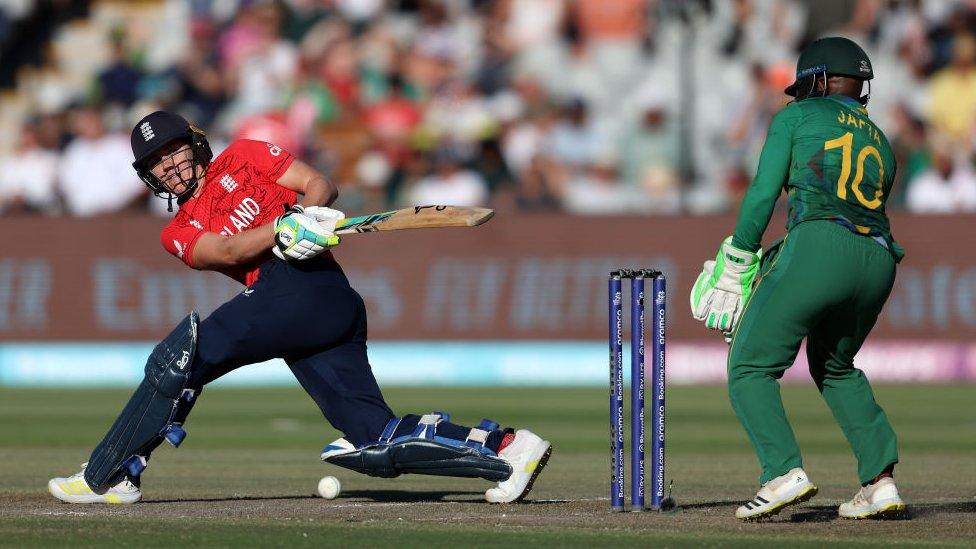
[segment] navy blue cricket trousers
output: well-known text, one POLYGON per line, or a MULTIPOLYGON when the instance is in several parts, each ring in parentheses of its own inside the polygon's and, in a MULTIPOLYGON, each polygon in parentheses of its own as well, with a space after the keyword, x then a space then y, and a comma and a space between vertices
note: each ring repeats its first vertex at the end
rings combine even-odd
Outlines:
POLYGON ((338 264, 331 257, 302 262, 289 263, 274 258, 262 264, 259 278, 251 287, 221 306, 199 324, 198 347, 192 371, 192 386, 200 387, 239 367, 276 358, 284 359, 303 388, 314 400, 328 421, 356 446, 377 440, 386 424, 394 415, 384 400, 367 360, 367 327, 365 306, 361 297, 351 286, 338 264))

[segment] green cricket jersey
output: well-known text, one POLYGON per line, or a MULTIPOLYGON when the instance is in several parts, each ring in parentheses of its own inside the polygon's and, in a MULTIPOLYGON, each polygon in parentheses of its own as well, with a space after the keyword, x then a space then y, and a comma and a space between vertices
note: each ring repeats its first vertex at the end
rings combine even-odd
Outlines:
POLYGON ((854 99, 838 94, 823 98, 810 98, 787 105, 773 118, 761 155, 757 173, 744 198, 734 234, 733 246, 753 252, 759 248, 778 196, 785 186, 789 203, 788 230, 807 220, 834 220, 856 233, 873 237, 888 248, 898 261, 905 252, 892 238, 885 206, 895 175, 896 165, 894 156, 886 137, 868 117, 866 109, 854 99))

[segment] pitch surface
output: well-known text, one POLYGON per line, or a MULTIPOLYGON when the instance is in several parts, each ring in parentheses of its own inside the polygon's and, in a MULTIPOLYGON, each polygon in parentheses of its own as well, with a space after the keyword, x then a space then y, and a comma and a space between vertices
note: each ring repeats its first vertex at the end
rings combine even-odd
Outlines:
POLYGON ((554 456, 525 505, 490 506, 482 501, 487 482, 415 476, 390 480, 367 478, 319 462, 319 448, 337 436, 300 389, 206 390, 187 426, 189 436, 179 451, 163 445, 143 478, 145 502, 132 506, 72 506, 56 502, 45 491, 48 477, 73 473, 129 396, 122 390, 0 390, 0 546, 100 545, 167 546, 179 544, 322 546, 326 544, 419 546, 496 545, 576 546, 721 545, 821 545, 832 542, 870 545, 971 543, 976 529, 976 411, 976 386, 878 386, 876 393, 898 432, 902 462, 896 471, 899 487, 910 506, 911 520, 852 522, 837 518, 836 505, 851 497, 856 488, 855 465, 845 440, 812 385, 785 387, 783 394, 805 456, 805 467, 822 491, 815 499, 761 524, 743 524, 732 518, 736 504, 755 495, 758 467, 721 387, 673 387, 668 394, 668 475, 681 510, 675 513, 611 514, 608 510, 608 401, 606 391, 594 388, 478 389, 390 389, 385 392, 396 411, 427 412, 433 407, 451 412, 456 421, 474 423, 485 415, 506 424, 528 427, 554 442, 554 456), (318 479, 328 473, 342 479, 343 493, 331 502, 314 495, 318 479))

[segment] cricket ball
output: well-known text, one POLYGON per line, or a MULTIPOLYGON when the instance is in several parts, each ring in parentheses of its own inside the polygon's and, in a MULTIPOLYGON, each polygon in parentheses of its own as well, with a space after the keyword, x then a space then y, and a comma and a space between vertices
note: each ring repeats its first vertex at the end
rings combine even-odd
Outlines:
POLYGON ((339 495, 341 488, 340 482, 336 477, 330 476, 325 476, 318 482, 318 492, 320 496, 326 499, 334 499, 339 495))

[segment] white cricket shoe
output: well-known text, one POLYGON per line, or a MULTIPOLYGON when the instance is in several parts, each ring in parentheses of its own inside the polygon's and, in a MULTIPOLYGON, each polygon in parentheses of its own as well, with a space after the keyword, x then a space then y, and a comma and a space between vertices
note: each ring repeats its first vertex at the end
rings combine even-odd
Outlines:
POLYGON ((894 481, 890 476, 879 480, 875 483, 861 488, 851 501, 841 504, 838 511, 839 516, 848 519, 883 518, 895 518, 903 516, 906 511, 906 506, 899 495, 894 481))
POLYGON ((320 455, 321 460, 326 461, 330 458, 336 456, 356 451, 356 447, 350 442, 344 438, 339 438, 328 445, 323 449, 320 455))
POLYGON ((139 488, 126 479, 112 487, 103 494, 98 494, 93 491, 84 479, 84 473, 87 462, 82 464, 81 471, 66 478, 59 477, 51 479, 48 484, 48 490, 56 498, 63 502, 80 504, 87 503, 130 504, 138 502, 141 498, 142 494, 139 488))
POLYGON ((818 493, 818 488, 810 481, 802 468, 794 468, 786 474, 775 478, 764 484, 757 494, 756 498, 739 507, 736 511, 736 518, 743 520, 756 520, 769 517, 778 513, 787 506, 800 503, 808 500, 818 493))
POLYGON ((513 472, 507 480, 500 482, 498 486, 487 490, 485 494, 486 500, 490 503, 510 503, 522 500, 530 491, 534 482, 545 466, 552 452, 551 444, 530 431, 523 429, 516 431, 514 440, 499 452, 498 457, 509 463, 513 472))

